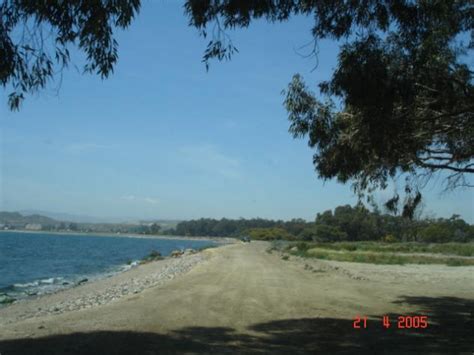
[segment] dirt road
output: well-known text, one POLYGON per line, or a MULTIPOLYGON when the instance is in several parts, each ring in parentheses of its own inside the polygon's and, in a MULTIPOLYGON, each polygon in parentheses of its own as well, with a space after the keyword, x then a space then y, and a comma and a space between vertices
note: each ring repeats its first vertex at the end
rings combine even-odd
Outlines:
POLYGON ((268 244, 260 241, 247 244, 230 245, 207 251, 206 260, 184 275, 165 284, 99 307, 52 316, 30 319, 0 327, 0 351, 2 355, 40 353, 57 354, 68 353, 155 354, 172 353, 326 353, 330 351, 353 353, 364 351, 380 353, 458 353, 474 351, 474 267, 457 268, 442 266, 387 266, 305 260, 292 257, 284 261, 279 253, 267 253, 268 244), (397 316, 415 314, 428 316, 429 326, 425 329, 397 329, 397 316), (368 317, 366 329, 353 329, 353 318, 358 315, 368 317), (382 327, 382 315, 389 315, 393 323, 389 329, 382 327))

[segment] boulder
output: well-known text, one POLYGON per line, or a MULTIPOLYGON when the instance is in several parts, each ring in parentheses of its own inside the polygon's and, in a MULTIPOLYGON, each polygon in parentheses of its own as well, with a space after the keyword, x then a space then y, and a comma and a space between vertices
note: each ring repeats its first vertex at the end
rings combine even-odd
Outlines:
POLYGON ((179 250, 173 250, 170 255, 172 256, 170 257, 179 257, 183 255, 183 251, 179 250))

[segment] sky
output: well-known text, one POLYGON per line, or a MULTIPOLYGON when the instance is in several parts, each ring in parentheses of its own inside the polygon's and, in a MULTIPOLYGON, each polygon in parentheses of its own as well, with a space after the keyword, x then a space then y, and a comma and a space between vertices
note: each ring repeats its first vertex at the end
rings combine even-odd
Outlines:
MULTIPOLYGON (((144 1, 139 15, 127 30, 118 32, 119 61, 112 76, 105 80, 93 75, 85 75, 73 67, 64 73, 58 91, 56 82, 42 92, 28 97, 19 112, 9 112, 7 105, 7 91, 2 91, 0 103, 1 146, 0 155, 0 210, 39 210, 108 218, 172 219, 257 217, 279 219, 303 218, 312 221, 318 212, 357 202, 350 186, 318 179, 312 164, 312 152, 305 139, 295 140, 288 132, 289 123, 282 102, 282 94, 293 74, 300 73, 311 86, 329 78, 337 59, 338 44, 320 40, 318 59, 304 57, 309 51, 311 19, 300 17, 283 24, 253 23, 249 29, 230 33, 239 51, 230 62, 212 62, 208 72, 201 61, 207 41, 200 37, 196 29, 189 27, 181 6, 176 1, 144 1)), ((448 217, 455 213, 474 224, 474 193, 471 189, 445 194, 439 181, 425 188, 425 213, 431 216, 448 217)), ((79 67, 84 63, 77 52, 72 61, 79 67)), ((392 191, 377 194, 378 201, 382 202, 392 191)))

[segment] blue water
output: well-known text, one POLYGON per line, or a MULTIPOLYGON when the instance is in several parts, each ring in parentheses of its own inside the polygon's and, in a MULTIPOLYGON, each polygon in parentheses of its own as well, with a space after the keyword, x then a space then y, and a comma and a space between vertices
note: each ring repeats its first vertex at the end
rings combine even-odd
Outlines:
POLYGON ((69 287, 84 278, 93 279, 112 274, 127 269, 127 262, 139 260, 146 256, 153 250, 158 250, 164 256, 168 255, 172 250, 191 248, 195 249, 215 244, 211 241, 199 240, 189 240, 113 237, 109 237, 39 233, 28 233, 0 232, 0 295, 7 295, 18 299, 33 295, 53 292, 59 288, 69 287))

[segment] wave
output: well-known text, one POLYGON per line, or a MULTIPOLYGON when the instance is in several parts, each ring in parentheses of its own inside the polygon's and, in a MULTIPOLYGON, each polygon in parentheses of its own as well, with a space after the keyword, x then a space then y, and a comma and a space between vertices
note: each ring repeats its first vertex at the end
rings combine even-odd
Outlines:
POLYGON ((75 286, 81 283, 80 281, 85 279, 89 282, 104 278, 110 277, 114 275, 131 269, 135 267, 139 264, 139 261, 133 261, 133 262, 116 266, 97 274, 77 275, 66 277, 53 277, 43 278, 26 282, 19 283, 15 283, 6 287, 0 288, 0 308, 6 305, 4 302, 3 298, 8 298, 16 300, 20 300, 42 295, 49 294, 75 286))
POLYGON ((36 280, 30 282, 22 283, 17 283, 13 284, 14 289, 15 288, 28 288, 37 287, 41 285, 51 285, 63 282, 64 278, 62 277, 50 277, 52 278, 48 278, 36 280))

